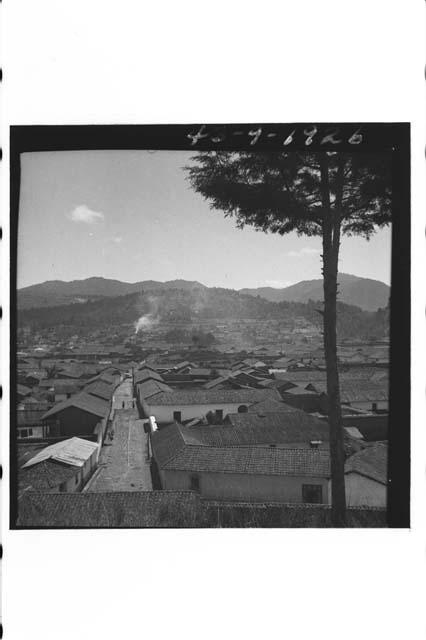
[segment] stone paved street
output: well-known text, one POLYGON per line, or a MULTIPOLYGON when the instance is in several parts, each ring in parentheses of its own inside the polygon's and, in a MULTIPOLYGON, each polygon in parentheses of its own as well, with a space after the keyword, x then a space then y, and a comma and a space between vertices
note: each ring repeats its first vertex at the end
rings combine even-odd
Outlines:
POLYGON ((147 458, 148 448, 147 434, 144 433, 143 422, 139 418, 137 409, 133 408, 132 387, 130 380, 125 380, 117 389, 114 395, 113 408, 115 409, 112 426, 113 434, 112 441, 107 434, 101 453, 99 461, 99 468, 86 490, 93 492, 120 491, 131 491, 152 490, 152 485, 149 462, 147 458), (126 409, 122 408, 124 402, 126 409))

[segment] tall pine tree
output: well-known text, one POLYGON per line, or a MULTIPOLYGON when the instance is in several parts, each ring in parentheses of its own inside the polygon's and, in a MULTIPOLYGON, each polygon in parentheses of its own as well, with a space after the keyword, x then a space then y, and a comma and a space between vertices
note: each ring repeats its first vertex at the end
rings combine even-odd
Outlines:
POLYGON ((209 201, 211 208, 222 211, 225 216, 234 217, 238 227, 250 226, 258 230, 282 235, 293 232, 302 235, 322 237, 322 247, 324 304, 323 319, 329 414, 333 525, 344 526, 346 522, 346 506, 344 472, 344 453, 336 338, 336 307, 338 291, 338 269, 339 251, 342 235, 361 235, 368 239, 376 229, 391 223, 391 191, 390 158, 387 154, 352 152, 247 152, 209 151, 201 152, 192 158, 192 164, 186 168, 192 187, 209 201))

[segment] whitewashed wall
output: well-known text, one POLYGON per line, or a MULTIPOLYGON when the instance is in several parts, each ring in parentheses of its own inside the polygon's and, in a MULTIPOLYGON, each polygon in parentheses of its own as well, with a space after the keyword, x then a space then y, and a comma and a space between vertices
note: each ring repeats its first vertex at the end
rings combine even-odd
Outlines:
POLYGON ((265 502, 270 501, 286 503, 303 503, 302 488, 303 484, 316 485, 321 485, 323 503, 329 503, 328 480, 324 478, 269 475, 263 475, 228 473, 212 473, 202 472, 193 474, 185 471, 178 471, 164 470, 160 472, 163 489, 174 490, 191 490, 191 476, 196 475, 199 479, 200 494, 205 498, 223 500, 235 500, 259 502, 265 502))

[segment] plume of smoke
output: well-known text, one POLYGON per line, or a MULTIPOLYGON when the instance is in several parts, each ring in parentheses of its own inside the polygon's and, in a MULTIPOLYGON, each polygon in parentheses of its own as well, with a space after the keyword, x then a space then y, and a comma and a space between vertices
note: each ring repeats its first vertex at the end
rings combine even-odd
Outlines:
POLYGON ((134 324, 135 328, 135 334, 137 334, 141 331, 143 331, 159 323, 158 310, 158 301, 156 297, 151 296, 148 297, 149 311, 146 313, 141 315, 138 319, 134 324))
POLYGON ((196 289, 192 291, 192 295, 196 298, 191 306, 194 313, 198 315, 204 308, 206 306, 207 298, 206 292, 202 289, 196 289))

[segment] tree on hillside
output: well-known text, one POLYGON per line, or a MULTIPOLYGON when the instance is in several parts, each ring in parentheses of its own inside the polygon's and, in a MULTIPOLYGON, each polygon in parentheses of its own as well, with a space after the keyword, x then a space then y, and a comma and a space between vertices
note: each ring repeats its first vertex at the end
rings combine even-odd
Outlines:
POLYGON ((338 261, 341 235, 362 235, 368 239, 377 228, 389 224, 391 220, 391 194, 390 159, 388 155, 376 153, 315 152, 310 153, 202 151, 192 158, 193 165, 185 167, 192 187, 209 201, 211 208, 222 211, 226 216, 234 217, 238 227, 251 226, 258 230, 282 235, 292 232, 309 236, 322 236, 322 246, 324 305, 323 317, 329 415, 333 521, 336 526, 344 526, 346 509, 344 474, 344 454, 336 344, 336 314, 338 261))

